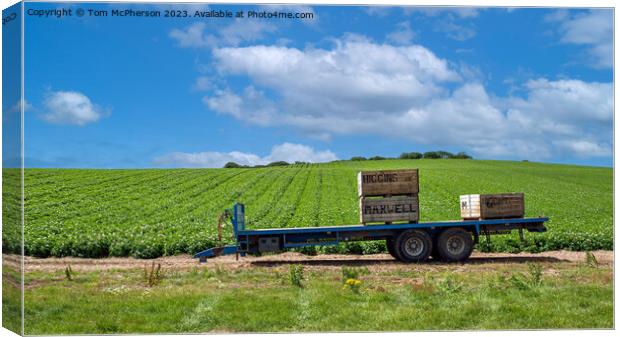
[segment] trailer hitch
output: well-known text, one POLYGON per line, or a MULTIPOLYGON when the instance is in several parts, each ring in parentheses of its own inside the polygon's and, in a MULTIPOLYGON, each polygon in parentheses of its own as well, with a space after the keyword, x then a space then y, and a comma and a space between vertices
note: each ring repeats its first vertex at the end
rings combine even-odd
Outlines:
POLYGON ((199 262, 203 263, 207 261, 207 258, 213 258, 218 256, 223 255, 237 254, 238 250, 237 251, 237 246, 227 245, 229 246, 217 247, 211 248, 200 252, 195 254, 193 258, 199 258, 199 262))

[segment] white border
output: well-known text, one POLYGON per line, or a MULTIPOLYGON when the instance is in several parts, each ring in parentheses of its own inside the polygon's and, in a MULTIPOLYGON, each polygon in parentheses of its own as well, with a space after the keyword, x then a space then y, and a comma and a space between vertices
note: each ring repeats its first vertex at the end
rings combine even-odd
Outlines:
MULTIPOLYGON (((473 1, 461 0, 450 0, 439 5, 436 1, 428 0, 418 0, 414 2, 402 0, 375 1, 347 0, 281 1, 263 1, 243 0, 231 1, 222 0, 200 1, 195 0, 175 1, 149 0, 121 1, 98 0, 82 1, 50 1, 30 0, 26 2, 63 2, 86 3, 90 2, 143 3, 207 3, 230 4, 302 4, 319 5, 323 4, 344 5, 355 5, 438 6, 498 7, 569 7, 576 8, 583 7, 592 8, 597 7, 614 8, 614 46, 618 46, 618 38, 615 30, 617 19, 615 12, 616 2, 607 0, 566 0, 562 1, 544 0, 535 1, 529 0, 477 0, 473 1)), ((615 331, 611 330, 547 330, 541 331, 520 330, 516 331, 497 331, 433 332, 375 333, 330 333, 322 334, 306 333, 302 335, 339 336, 410 336, 414 334, 418 336, 440 336, 444 335, 453 336, 500 336, 504 337, 521 336, 525 334, 535 336, 563 336, 567 334, 592 337, 613 335, 615 331)), ((616 160, 620 151, 615 145, 618 139, 615 132, 618 121, 614 118, 614 248, 619 236, 615 229, 618 221, 615 216, 615 211, 620 205, 620 197, 616 192, 616 160)), ((23 84, 24 66, 23 58, 24 46, 24 15, 22 15, 22 109, 22 168, 24 153, 23 138, 24 134, 23 130, 24 88, 23 84)), ((618 303, 615 293, 616 288, 620 283, 615 276, 615 270, 619 266, 614 254, 614 326, 618 327, 620 320, 616 307, 618 303)), ((618 71, 614 66, 614 116, 615 118, 615 107, 618 101, 615 88, 615 80, 618 71)), ((3 10, 18 1, 0 0, 3 10)), ((240 336, 273 336, 273 334, 236 334, 240 336)), ((0 331, 4 335, 13 333, 1 327, 0 331)), ((22 290, 23 284, 24 261, 22 256, 22 290)), ((180 336, 178 335, 140 335, 144 336, 180 336)), ((614 47, 614 65, 618 63, 614 47)), ((22 229, 22 251, 23 249, 23 227, 22 229)), ((288 336, 297 334, 277 334, 288 336)), ((25 310, 22 305, 22 318, 25 310)), ((23 170, 22 172, 22 190, 23 188, 23 170)), ((0 309, 0 320, 3 315, 0 309)), ((22 208, 22 224, 23 222, 23 206, 22 208)), ((23 204, 23 190, 22 192, 22 206, 23 204)), ((22 335, 24 330, 22 321, 22 335)), ((0 46, 2 41, 0 36, 0 46)))

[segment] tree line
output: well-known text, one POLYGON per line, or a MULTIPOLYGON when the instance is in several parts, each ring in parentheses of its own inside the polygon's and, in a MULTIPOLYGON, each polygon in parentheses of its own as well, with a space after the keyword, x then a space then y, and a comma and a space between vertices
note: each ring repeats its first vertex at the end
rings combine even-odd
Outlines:
MULTIPOLYGON (((473 159, 473 157, 463 152, 459 152, 455 154, 445 151, 429 151, 424 153, 418 152, 405 152, 396 158, 392 157, 374 156, 368 158, 361 156, 355 156, 349 159, 353 161, 380 160, 397 159, 473 159)), ((277 161, 269 163, 265 165, 255 165, 251 166, 247 165, 242 165, 232 161, 225 163, 224 168, 255 168, 295 165, 311 164, 307 162, 297 161, 291 164, 285 161, 277 161)))
POLYGON ((350 159, 352 161, 379 160, 396 159, 473 159, 473 157, 469 155, 464 152, 459 152, 455 154, 445 151, 429 151, 424 153, 418 152, 404 152, 397 158, 379 156, 375 156, 367 158, 362 156, 355 156, 350 159))

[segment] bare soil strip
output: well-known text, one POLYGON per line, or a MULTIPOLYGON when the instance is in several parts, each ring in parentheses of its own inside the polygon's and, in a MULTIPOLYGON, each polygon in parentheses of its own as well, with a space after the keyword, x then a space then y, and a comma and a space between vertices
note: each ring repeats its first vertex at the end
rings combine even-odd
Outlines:
MULTIPOLYGON (((585 252, 560 251, 549 251, 535 254, 529 253, 510 254, 506 253, 484 253, 474 252, 469 260, 464 263, 452 264, 432 261, 420 264, 408 264, 395 261, 389 254, 359 255, 324 255, 310 256, 293 252, 257 257, 250 256, 240 257, 237 261, 235 256, 224 256, 212 259, 202 264, 195 259, 188 255, 171 256, 148 260, 131 258, 118 258, 114 257, 97 259, 68 257, 64 258, 37 258, 26 256, 24 261, 26 272, 35 271, 54 271, 63 270, 70 265, 73 270, 92 271, 137 269, 153 263, 161 264, 162 268, 176 270, 217 267, 232 270, 240 268, 267 267, 280 267, 295 263, 303 264, 311 269, 332 269, 347 266, 367 267, 370 271, 383 271, 403 269, 435 270, 450 269, 457 271, 470 271, 494 269, 501 266, 531 262, 546 264, 576 264, 585 262, 585 252)), ((614 251, 594 251, 593 253, 600 265, 613 265, 614 251)), ((19 255, 12 255, 4 254, 3 263, 15 268, 19 266, 20 259, 19 255)))

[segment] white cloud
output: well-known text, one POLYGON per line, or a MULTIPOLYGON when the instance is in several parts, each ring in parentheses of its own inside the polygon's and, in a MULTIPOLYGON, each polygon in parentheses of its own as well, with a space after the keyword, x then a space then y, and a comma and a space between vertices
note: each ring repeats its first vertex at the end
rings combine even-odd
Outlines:
POLYGON ((600 143, 595 141, 583 140, 563 140, 555 142, 555 143, 559 148, 568 150, 570 152, 581 158, 596 157, 602 157, 609 156, 612 152, 612 147, 607 143, 600 143))
POLYGON ((415 32, 411 28, 409 21, 404 21, 397 24, 396 30, 387 35, 387 39, 397 44, 405 45, 406 44, 410 44, 415 37, 416 36, 415 32))
POLYGON ((209 30, 206 23, 202 22, 195 23, 183 29, 176 28, 170 31, 169 36, 176 41, 179 47, 203 48, 207 47, 211 48, 219 46, 238 46, 245 42, 253 42, 264 38, 267 34, 275 32, 278 27, 268 22, 258 20, 236 19, 231 24, 223 26, 218 26, 218 29, 209 30))
POLYGON ((588 47, 588 55, 591 61, 591 66, 595 68, 611 68, 613 64, 613 11, 610 9, 593 9, 585 13, 581 13, 571 16, 569 12, 565 10, 558 11, 548 15, 545 19, 550 22, 560 23, 558 30, 561 42, 569 44, 583 45, 588 47))
POLYGON ((209 77, 205 76, 201 76, 196 79, 196 80, 194 84, 194 89, 200 91, 207 91, 213 88, 214 86, 212 82, 209 77))
POLYGON ((445 33, 448 38, 458 41, 464 41, 473 38, 476 34, 476 30, 472 27, 458 24, 452 21, 443 21, 436 23, 435 28, 436 31, 445 33))
POLYGON ((371 16, 384 17, 390 14, 390 13, 394 7, 390 6, 374 5, 372 5, 367 7, 363 7, 364 13, 365 11, 367 15, 371 16))
MULTIPOLYGON (((7 124, 11 120, 19 120, 22 109, 21 99, 19 100, 12 105, 7 107, 3 107, 2 116, 2 123, 7 124)), ((32 110, 33 106, 24 99, 24 112, 32 110)))
MULTIPOLYGON (((7 110, 12 113, 17 113, 22 111, 21 106, 22 106, 21 101, 18 101, 12 106, 7 110)), ((25 100, 24 101, 24 111, 28 111, 32 109, 32 105, 30 104, 25 100)))
POLYGON ((262 157, 252 153, 247 153, 235 151, 229 152, 209 152, 191 153, 175 152, 158 157, 154 159, 154 163, 162 166, 183 167, 222 167, 228 162, 235 162, 239 164, 252 166, 257 165, 263 165, 277 161, 285 161, 291 163, 296 161, 313 162, 326 162, 339 159, 334 153, 328 150, 322 151, 318 151, 308 146, 300 144, 284 143, 273 147, 269 155, 262 157))
MULTIPOLYGON (((321 115, 322 111, 342 114, 351 111, 351 117, 361 114, 387 110, 389 112, 424 102, 444 91, 436 83, 459 80, 457 73, 450 69, 446 61, 439 58, 426 48, 416 45, 401 47, 371 43, 350 37, 345 40, 336 40, 334 50, 310 49, 303 50, 276 46, 256 46, 241 48, 220 48, 213 51, 217 67, 223 74, 247 75, 259 86, 275 90, 285 100, 281 103, 303 115, 321 115)), ((252 95, 255 101, 258 96, 252 95)))
POLYGON ((562 153, 585 155, 583 141, 599 144, 599 148, 590 148, 589 154, 598 156, 608 150, 611 142, 611 122, 613 115, 613 89, 611 83, 586 82, 572 79, 552 80, 542 78, 530 80, 523 85, 522 96, 495 97, 489 94, 480 80, 480 71, 461 65, 458 72, 468 79, 466 84, 449 63, 422 46, 397 46, 374 43, 359 36, 336 40, 332 49, 301 49, 261 45, 239 48, 220 48, 214 50, 215 67, 224 75, 246 76, 250 83, 243 90, 219 89, 204 97, 203 101, 210 110, 248 123, 266 127, 277 126, 295 127, 305 135, 328 140, 332 135, 359 134, 388 136, 436 146, 454 146, 470 150, 482 157, 496 157, 542 159, 562 153), (569 140, 578 145, 567 146, 569 140))
POLYGON ((425 15, 430 17, 434 17, 438 16, 442 14, 446 14, 454 16, 460 18, 474 18, 478 16, 480 9, 473 7, 404 7, 404 11, 408 14, 415 13, 421 13, 425 15))
POLYGON ((433 21, 432 25, 434 30, 445 34, 448 38, 459 41, 464 41, 475 37, 476 33, 475 25, 470 20, 479 16, 480 9, 473 7, 404 7, 405 14, 419 13, 429 18, 433 21))
POLYGON ((175 28, 169 34, 170 37, 177 41, 178 45, 181 47, 206 47, 216 42, 209 37, 210 36, 205 36, 204 31, 207 25, 203 22, 199 22, 189 26, 184 30, 179 29, 175 28))
POLYGON ((55 124, 64 124, 81 126, 98 121, 106 112, 98 106, 91 102, 89 98, 80 92, 70 91, 57 91, 48 93, 43 103, 46 111, 42 116, 43 120, 55 124))

